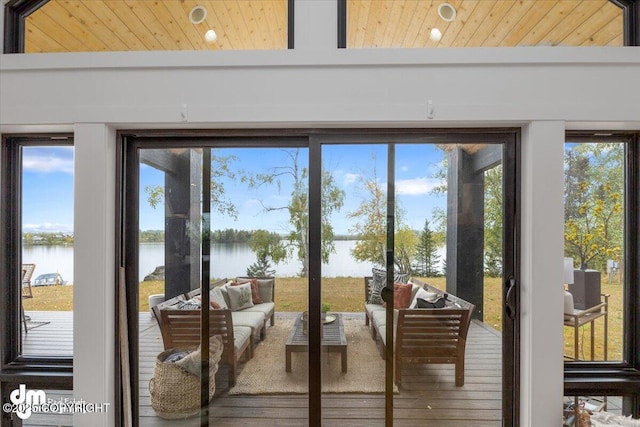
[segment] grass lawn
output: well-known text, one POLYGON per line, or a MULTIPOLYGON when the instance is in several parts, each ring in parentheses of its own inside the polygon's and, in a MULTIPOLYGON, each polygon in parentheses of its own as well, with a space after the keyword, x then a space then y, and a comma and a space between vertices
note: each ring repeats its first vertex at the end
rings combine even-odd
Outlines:
MULTIPOLYGON (((331 311, 350 312, 363 312, 364 291, 362 277, 323 278, 323 301, 330 305, 331 311)), ((609 302, 608 360, 621 360, 622 340, 622 327, 623 287, 618 283, 609 284, 602 281, 602 292, 610 295, 609 302)), ((41 286, 32 288, 34 298, 24 300, 25 311, 71 311, 73 303, 73 285, 63 286, 41 286)), ((299 312, 307 309, 307 280, 302 278, 290 277, 288 278, 277 278, 275 291, 276 311, 287 312, 299 312)), ((484 311, 484 322, 495 329, 501 331, 501 278, 485 278, 484 311)), ((148 311, 148 295, 164 293, 164 281, 140 282, 139 295, 139 303, 140 311, 148 311)), ((596 341, 596 360, 603 358, 603 319, 598 319, 596 323, 595 337, 596 341)), ((583 326, 580 330, 580 344, 585 352, 578 356, 582 359, 589 357, 590 341, 589 326, 583 326)), ((564 354, 573 358, 573 327, 564 327, 564 354)), ((437 277, 420 279, 440 289, 446 289, 446 282, 444 277, 437 277)))

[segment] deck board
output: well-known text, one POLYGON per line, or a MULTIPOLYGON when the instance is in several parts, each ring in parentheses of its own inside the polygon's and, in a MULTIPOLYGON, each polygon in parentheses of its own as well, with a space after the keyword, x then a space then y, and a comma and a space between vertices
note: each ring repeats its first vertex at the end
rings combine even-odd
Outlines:
MULTIPOLYGON (((459 388, 454 385, 454 365, 422 365, 407 367, 404 372, 402 388, 394 396, 394 426, 465 426, 472 419, 475 427, 501 426, 501 345, 499 335, 494 331, 474 321, 469 331, 466 354, 465 385, 459 388)), ((306 395, 273 395, 241 396, 228 394, 226 368, 221 366, 216 377, 216 395, 211 403, 211 425, 251 427, 261 425, 298 426, 307 424, 308 404, 306 395)), ((195 426, 199 424, 199 417, 184 420, 164 420, 156 415, 150 404, 148 384, 153 374, 156 355, 163 350, 162 340, 156 322, 148 312, 140 313, 139 333, 140 355, 139 371, 140 401, 140 426, 195 426)), ((384 394, 324 394, 322 402, 323 426, 384 426, 384 394)), ((36 321, 52 322, 29 331, 23 342, 24 353, 34 355, 54 352, 61 355, 71 355, 73 350, 72 330, 73 318, 71 312, 26 312, 36 321)), ((71 415, 48 416, 34 415, 23 425, 72 425, 71 415)), ((276 318, 292 317, 291 313, 277 313, 276 318)), ((71 392, 60 392, 61 395, 71 396, 71 392)), ((356 317, 361 314, 348 313, 356 317)))

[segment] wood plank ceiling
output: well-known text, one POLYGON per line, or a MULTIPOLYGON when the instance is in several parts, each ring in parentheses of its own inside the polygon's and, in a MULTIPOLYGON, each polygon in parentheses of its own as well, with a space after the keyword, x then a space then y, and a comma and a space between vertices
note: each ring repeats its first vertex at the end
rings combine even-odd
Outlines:
MULTIPOLYGON (((25 52, 58 52, 156 50, 208 50, 287 49, 287 0, 51 0, 27 18, 25 37, 25 52), (189 22, 189 13, 196 4, 207 9, 206 20, 198 25, 189 22), (208 29, 215 29, 218 39, 213 43, 207 43, 203 36, 208 29)), ((444 2, 427 0, 347 0, 347 48, 401 47, 405 48, 562 45, 573 46, 623 46, 623 10, 608 0, 448 0, 457 13, 454 20, 447 22, 438 15, 438 7, 444 2), (441 39, 431 37, 433 27, 441 33, 441 39)))

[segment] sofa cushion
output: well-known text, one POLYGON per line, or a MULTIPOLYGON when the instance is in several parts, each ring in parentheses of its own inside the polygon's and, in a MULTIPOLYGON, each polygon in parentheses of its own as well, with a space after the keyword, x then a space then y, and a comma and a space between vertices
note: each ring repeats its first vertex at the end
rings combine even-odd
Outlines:
POLYGON ((370 318, 372 314, 377 311, 385 311, 385 308, 381 306, 383 305, 377 304, 367 304, 369 303, 365 304, 365 311, 370 318))
POLYGON ((263 314, 265 319, 266 319, 271 316, 275 308, 275 304, 272 302, 265 302, 261 304, 257 304, 252 307, 248 308, 242 310, 242 312, 258 312, 263 314))
POLYGON ((375 325, 379 328, 385 325, 386 325, 386 310, 382 309, 384 310, 378 310, 372 313, 372 317, 374 325, 375 325))
POLYGON ((254 306, 252 298, 251 285, 250 283, 245 283, 247 284, 232 286, 227 286, 227 293, 229 297, 230 307, 231 311, 235 311, 254 306))
POLYGON ((265 317, 263 313, 259 312, 251 312, 246 310, 231 312, 234 327, 237 326, 242 326, 249 327, 253 329, 254 333, 264 327, 265 321, 265 317))
POLYGON ((252 335, 252 328, 245 326, 235 326, 235 323, 233 328, 234 336, 234 348, 236 352, 239 352, 242 347, 247 340, 251 339, 252 335))

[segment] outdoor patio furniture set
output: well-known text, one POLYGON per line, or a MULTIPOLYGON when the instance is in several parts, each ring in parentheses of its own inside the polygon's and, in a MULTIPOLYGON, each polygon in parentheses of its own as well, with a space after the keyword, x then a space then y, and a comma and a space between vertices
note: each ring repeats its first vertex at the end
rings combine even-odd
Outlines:
MULTIPOLYGON (((414 364, 455 364, 455 386, 464 386, 464 361, 467 335, 475 305, 449 294, 442 308, 420 308, 422 303, 443 295, 442 291, 415 279, 410 284, 394 286, 394 375, 396 384, 402 384, 402 366, 414 364)), ((232 282, 225 279, 212 283, 210 295, 209 325, 210 335, 221 335, 224 348, 220 362, 229 367, 229 387, 235 386, 238 362, 244 354, 246 362, 253 357, 255 344, 265 338, 268 318, 273 327, 275 310, 274 298, 275 278, 238 278, 232 282)), ((196 348, 200 342, 200 288, 172 298, 153 307, 152 311, 159 324, 165 350, 172 348, 196 348)), ((386 334, 387 320, 386 311, 381 299, 371 298, 374 282, 372 277, 364 277, 366 324, 370 327, 372 338, 376 340, 382 357, 386 357, 386 334)), ((343 346, 343 370, 346 371, 346 340, 343 346)))
MULTIPOLYGON (((442 291, 414 278, 410 284, 394 284, 394 375, 396 384, 402 384, 402 366, 413 364, 455 364, 455 386, 464 386, 464 369, 466 340, 474 305, 453 295, 447 295, 445 299, 442 291), (421 301, 433 301, 439 297, 443 298, 443 308, 419 308, 421 301)), ((375 285, 373 277, 364 277, 366 324, 370 326, 372 338, 376 340, 382 357, 386 358, 386 334, 387 320, 386 309, 383 305, 381 298, 375 296, 375 285)))
MULTIPOLYGON (((232 282, 225 279, 212 283, 210 294, 209 326, 210 336, 220 335, 223 342, 223 351, 219 362, 229 367, 229 387, 235 386, 238 360, 244 355, 245 361, 250 360, 253 356, 255 342, 265 338, 267 319, 273 327, 275 310, 274 298, 275 278, 252 279, 248 278, 238 278, 232 282)), ((200 324, 201 320, 200 309, 200 288, 172 298, 155 306, 152 310, 159 325, 165 350, 172 348, 195 348, 200 344, 200 324)))

